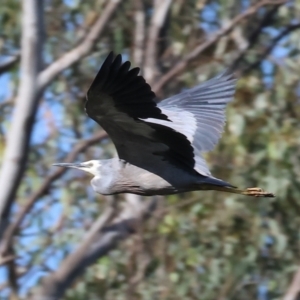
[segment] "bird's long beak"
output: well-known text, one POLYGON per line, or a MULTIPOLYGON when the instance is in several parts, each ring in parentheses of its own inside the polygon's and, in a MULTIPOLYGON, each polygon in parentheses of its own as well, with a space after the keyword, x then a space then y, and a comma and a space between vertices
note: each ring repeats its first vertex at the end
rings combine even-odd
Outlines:
POLYGON ((56 166, 63 167, 78 168, 83 168, 84 166, 83 164, 79 163, 56 163, 51 165, 56 166))

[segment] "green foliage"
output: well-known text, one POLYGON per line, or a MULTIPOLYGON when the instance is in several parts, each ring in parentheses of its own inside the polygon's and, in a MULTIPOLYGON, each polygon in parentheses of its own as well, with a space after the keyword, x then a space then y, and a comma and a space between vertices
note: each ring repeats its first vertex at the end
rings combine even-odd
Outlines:
MULTIPOLYGON (((150 299, 199 299, 203 300, 222 299, 242 300, 263 299, 281 299, 300 260, 300 165, 299 154, 300 132, 299 123, 300 115, 299 100, 300 60, 299 51, 300 31, 295 30, 276 43, 275 50, 265 57, 261 55, 274 39, 300 12, 299 0, 293 8, 282 6, 256 42, 245 54, 236 70, 243 70, 255 65, 238 80, 236 98, 227 111, 228 120, 223 137, 215 151, 206 155, 213 175, 241 187, 259 186, 277 195, 274 199, 256 199, 214 192, 197 192, 165 197, 157 211, 167 210, 150 218, 143 227, 143 235, 132 236, 106 257, 102 258, 79 277, 64 298, 70 300, 95 299, 150 299), (259 298, 263 286, 268 290, 268 298, 259 298)), ((85 116, 83 109, 83 96, 107 53, 112 49, 133 58, 135 1, 124 1, 107 28, 92 54, 61 74, 47 90, 41 102, 33 136, 26 175, 18 192, 16 212, 53 171, 51 164, 60 161, 71 151, 78 140, 91 136, 99 127, 85 116)), ((79 243, 85 231, 104 207, 104 197, 94 194, 89 185, 90 178, 79 172, 68 173, 53 183, 47 194, 40 198, 23 223, 15 242, 16 255, 21 258, 16 264, 27 271, 18 279, 26 294, 42 276, 59 267, 60 263, 79 243)), ((158 63, 162 75, 176 62, 244 9, 245 1, 176 1, 172 3, 169 17, 159 41, 158 63)), ((95 18, 102 11, 105 1, 89 1, 47 1, 46 13, 47 39, 44 46, 44 58, 47 65, 80 42, 95 18)), ((240 52, 238 41, 228 34, 189 64, 182 74, 167 84, 160 94, 167 96, 207 79, 231 65, 240 52)), ((0 7, 0 22, 3 33, 0 39, 0 49, 6 53, 10 49, 16 50, 20 46, 19 1, 6 1, 0 7)), ((114 156, 114 148, 109 140, 103 140, 100 145, 92 146, 78 157, 78 161, 114 156)), ((246 39, 264 16, 264 7, 247 22, 239 24, 236 28, 246 39)), ((11 102, 3 111, 1 118, 0 154, 5 146, 4 136, 13 106, 11 102)), ((146 32, 150 23, 152 1, 145 1, 146 32)), ((16 87, 17 71, 7 72, 8 86, 16 87)))

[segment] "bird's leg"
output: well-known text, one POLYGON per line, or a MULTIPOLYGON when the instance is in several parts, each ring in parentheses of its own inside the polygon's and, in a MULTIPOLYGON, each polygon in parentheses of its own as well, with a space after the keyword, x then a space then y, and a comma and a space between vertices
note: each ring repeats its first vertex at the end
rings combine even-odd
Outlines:
POLYGON ((243 190, 242 194, 256 197, 274 197, 274 194, 272 193, 266 192, 262 189, 258 187, 255 187, 251 188, 247 188, 244 192, 243 190))
POLYGON ((248 188, 244 190, 239 189, 232 187, 221 186, 215 185, 211 185, 207 184, 203 189, 212 190, 216 190, 221 191, 238 194, 256 197, 275 197, 273 193, 266 192, 262 189, 257 187, 252 188, 248 188))

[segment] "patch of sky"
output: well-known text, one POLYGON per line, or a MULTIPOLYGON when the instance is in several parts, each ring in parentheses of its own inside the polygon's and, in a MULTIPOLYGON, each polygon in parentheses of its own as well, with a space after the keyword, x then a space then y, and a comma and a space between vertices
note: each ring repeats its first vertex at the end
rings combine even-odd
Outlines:
POLYGON ((65 25, 67 34, 73 37, 74 39, 74 37, 73 33, 76 28, 76 26, 73 21, 72 19, 71 21, 70 14, 65 14, 63 15, 64 25, 65 25))
POLYGON ((66 247, 62 249, 50 248, 46 249, 45 252, 41 258, 43 262, 43 266, 33 266, 30 271, 23 276, 19 279, 20 288, 20 292, 21 296, 25 296, 29 289, 32 287, 36 286, 38 282, 42 276, 47 275, 46 271, 44 269, 46 268, 54 270, 57 269, 60 263, 65 255, 65 252, 70 252, 72 248, 68 247, 66 247))
POLYGON ((268 293, 269 292, 268 285, 266 281, 264 281, 260 283, 257 288, 257 296, 258 300, 269 300, 268 293))
POLYGON ((44 99, 45 100, 44 104, 42 103, 37 114, 36 123, 33 130, 32 139, 32 144, 33 146, 44 142, 50 133, 48 123, 50 121, 54 123, 55 127, 58 131, 57 143, 59 146, 60 152, 65 153, 69 152, 72 148, 74 144, 78 141, 70 127, 66 125, 66 116, 65 109, 63 101, 63 95, 55 95, 50 92, 46 92, 44 99), (51 116, 51 120, 45 119, 46 113, 51 116))
POLYGON ((215 2, 204 7, 202 11, 201 12, 202 19, 206 22, 215 22, 217 19, 217 14, 218 6, 215 2))
POLYGON ((130 59, 128 51, 124 51, 122 54, 122 61, 124 62, 130 59))
MULTIPOLYGON (((8 277, 8 271, 6 267, 2 266, 1 268, 0 266, 0 285, 5 283, 6 281, 7 283, 8 277)), ((2 292, 1 295, 2 297, 2 292)))
POLYGON ((242 9, 245 10, 248 8, 249 8, 249 7, 251 4, 252 3, 248 0, 242 0, 241 3, 242 9))
POLYGON ((41 268, 37 266, 33 266, 26 274, 19 279, 19 285, 20 289, 19 292, 21 297, 24 297, 27 293, 30 288, 35 286, 37 285, 39 280, 44 273, 39 269, 41 268))
POLYGON ((75 20, 78 25, 80 25, 84 23, 84 16, 81 14, 76 14, 75 16, 75 20))
POLYGON ((269 35, 270 35, 271 38, 273 38, 277 36, 279 31, 278 30, 277 28, 273 27, 269 27, 271 26, 263 28, 262 32, 267 33, 269 35))
POLYGON ((46 42, 43 48, 44 48, 43 59, 45 64, 50 64, 52 62, 53 58, 52 54, 52 50, 53 44, 52 46, 53 41, 55 43, 57 39, 53 37, 50 37, 49 36, 47 44, 46 42))
MULTIPOLYGON (((57 221, 60 216, 62 212, 62 208, 60 202, 52 203, 52 201, 54 196, 50 197, 45 197, 41 199, 44 201, 37 201, 32 210, 32 213, 27 216, 24 221, 24 224, 30 224, 27 228, 23 230, 24 235, 20 238, 19 243, 24 246, 29 245, 33 246, 32 243, 38 237, 34 233, 38 232, 39 228, 50 228, 57 221), (44 209, 48 202, 49 207, 46 211, 44 209)), ((40 230, 39 234, 41 237, 43 233, 40 230)))
MULTIPOLYGON (((19 239, 19 245, 26 248, 27 250, 23 251, 22 255, 18 261, 18 264, 21 265, 26 266, 31 258, 31 255, 27 255, 28 249, 32 252, 37 251, 40 246, 38 242, 37 244, 37 239, 41 239, 43 236, 43 230, 40 230, 40 228, 51 228, 58 220, 62 212, 62 207, 59 202, 55 203, 51 203, 51 207, 45 211, 41 209, 45 207, 45 201, 52 201, 52 198, 49 198, 43 201, 37 202, 34 207, 33 212, 41 210, 40 216, 36 217, 34 222, 32 222, 32 216, 28 216, 26 221, 31 221, 30 226, 24 231, 24 235, 19 239), (34 234, 39 230, 38 234, 34 234), (41 222, 43 224, 37 224, 41 222), (34 235, 30 235, 31 232, 34 235), (30 245, 30 248, 27 246, 30 245)), ((25 275, 21 277, 20 281, 21 293, 23 295, 27 292, 29 288, 36 285, 37 281, 43 274, 39 267, 35 267, 35 268, 25 275)), ((47 252, 43 253, 45 263, 49 268, 53 269, 57 268, 59 262, 62 258, 62 251, 55 249, 51 255, 47 254, 47 252)), ((49 251, 50 249, 46 250, 49 251)))
POLYGON ((289 53, 290 51, 291 50, 285 47, 283 47, 279 45, 280 46, 275 47, 272 51, 271 55, 272 55, 277 58, 283 58, 287 56, 289 53))
POLYGON ((70 8, 74 8, 78 7, 79 3, 80 5, 80 0, 63 0, 63 3, 70 8))
MULTIPOLYGON (((53 224, 57 223, 57 222, 61 215, 63 211, 61 203, 58 201, 55 203, 53 203, 49 204, 49 209, 45 210, 44 213, 47 217, 45 218, 43 218, 43 227, 45 228, 49 228, 54 225, 53 224), (51 205, 51 209, 50 207, 51 205)), ((54 199, 48 199, 51 201, 54 199)), ((45 206, 45 203, 44 204, 45 206)))
POLYGON ((48 108, 51 110, 52 116, 54 120, 55 124, 57 128, 61 128, 64 124, 64 108, 63 104, 58 100, 60 99, 56 99, 53 101, 50 102, 52 103, 48 103, 48 108))
POLYGON ((61 249, 56 249, 56 250, 54 253, 53 250, 54 249, 48 248, 44 255, 46 259, 45 264, 49 269, 56 270, 58 266, 58 263, 61 262, 64 257, 64 251, 61 249))
POLYGON ((51 91, 46 91, 43 99, 39 107, 36 117, 36 122, 35 122, 31 138, 31 144, 34 145, 42 143, 45 141, 50 133, 48 127, 48 120, 44 117, 47 115, 51 115, 52 120, 55 124, 57 128, 63 125, 62 119, 63 115, 63 108, 60 102, 56 98, 57 98, 51 91), (52 100, 55 99, 55 101, 52 100))
POLYGON ((65 154, 70 152, 78 141, 78 140, 76 137, 72 136, 69 135, 71 132, 71 130, 69 129, 65 129, 60 131, 60 135, 61 135, 58 139, 58 143, 61 151, 63 155, 61 156, 65 156, 65 154), (68 134, 68 135, 67 137, 66 134, 68 134))
POLYGON ((10 289, 8 288, 3 288, 0 293, 0 299, 9 299, 9 298, 11 295, 10 289))
POLYGON ((261 68, 264 74, 263 81, 265 85, 267 88, 271 88, 273 83, 274 78, 273 78, 274 64, 267 60, 263 60, 261 64, 261 68))
POLYGON ((219 28, 218 23, 218 13, 219 5, 215 3, 211 3, 211 4, 206 5, 200 13, 200 20, 199 27, 201 27, 205 32, 209 33, 213 32, 217 29, 219 28))
MULTIPOLYGON (((278 58, 287 56, 289 54, 290 48, 286 46, 286 45, 290 38, 289 36, 285 36, 281 38, 279 42, 276 46, 272 51, 271 55, 272 55, 278 58)), ((280 35, 280 33, 278 29, 273 27, 268 27, 264 29, 264 33, 265 32, 273 39, 280 35)))
POLYGON ((10 83, 11 77, 9 73, 5 73, 5 74, 0 75, 0 103, 5 101, 7 98, 11 97, 12 93, 10 88, 10 83))
POLYGON ((46 140, 47 136, 48 138, 49 133, 47 129, 47 123, 45 119, 44 118, 46 108, 45 107, 43 104, 41 104, 36 115, 36 119, 33 129, 31 137, 31 141, 32 145, 39 144, 46 140))
MULTIPOLYGON (((281 59, 283 59, 288 56, 291 50, 289 47, 285 46, 288 40, 288 37, 283 37, 279 42, 272 50, 269 56, 273 58, 273 60, 276 60, 276 64, 280 64, 285 62, 281 59)), ((262 61, 261 66, 262 71, 265 75, 263 79, 264 83, 267 88, 271 88, 273 83, 273 74, 275 66, 273 62, 267 58, 262 61)), ((268 27, 264 29, 264 32, 268 34, 273 39, 277 37, 280 33, 276 28, 272 27, 268 27)))

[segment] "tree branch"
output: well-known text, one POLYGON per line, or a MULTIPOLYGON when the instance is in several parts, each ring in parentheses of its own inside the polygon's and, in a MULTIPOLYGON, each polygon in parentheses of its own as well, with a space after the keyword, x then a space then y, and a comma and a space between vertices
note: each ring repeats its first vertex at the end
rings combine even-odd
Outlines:
POLYGON ((52 82, 54 78, 58 75, 64 70, 69 67, 73 64, 77 62, 85 56, 89 54, 97 42, 101 34, 108 23, 110 18, 117 8, 121 0, 110 0, 107 4, 103 11, 101 15, 92 27, 87 35, 80 44, 75 48, 66 53, 60 58, 51 64, 44 70, 40 74, 38 80, 38 90, 41 91, 50 83, 52 82))
POLYGON ((199 45, 172 68, 155 83, 152 88, 154 92, 158 93, 164 85, 177 75, 183 71, 187 67, 188 63, 197 57, 206 50, 214 44, 221 38, 227 34, 237 25, 249 17, 254 14, 261 8, 265 6, 272 5, 281 5, 287 2, 287 0, 281 0, 273 1, 269 0, 265 0, 257 3, 249 8, 244 12, 235 17, 231 22, 224 27, 217 31, 213 37, 207 40, 199 45))
POLYGON ((149 84, 151 85, 157 75, 157 54, 158 38, 160 30, 165 22, 166 16, 171 4, 172 0, 155 0, 154 9, 149 30, 148 32, 148 36, 145 53, 145 62, 143 70, 144 72, 144 76, 149 84))
POLYGON ((260 54, 258 59, 243 70, 243 73, 248 73, 259 66, 262 60, 263 60, 272 52, 274 48, 280 40, 291 32, 296 30, 299 29, 300 29, 300 23, 296 23, 298 24, 291 24, 286 27, 282 32, 275 37, 267 48, 260 54))
MULTIPOLYGON (((63 175, 67 170, 66 168, 57 168, 55 172, 48 176, 38 190, 29 197, 26 204, 17 214, 15 219, 6 230, 0 245, 0 255, 5 256, 9 248, 12 243, 13 238, 27 214, 31 209, 38 199, 47 193, 53 181, 54 181, 63 175)), ((104 131, 100 131, 89 139, 82 141, 80 141, 68 155, 64 161, 65 162, 74 162, 78 154, 82 152, 90 146, 98 142, 107 137, 107 135, 104 131)))
MULTIPOLYGON (((154 208, 152 201, 147 203, 142 208, 140 205, 138 211, 134 201, 130 201, 125 204, 125 208, 117 215, 116 204, 115 200, 111 197, 108 207, 99 219, 94 224, 91 229, 87 234, 83 242, 76 251, 69 255, 64 261, 58 270, 45 278, 41 287, 33 297, 34 300, 40 299, 47 300, 59 299, 63 294, 67 288, 78 275, 82 273, 87 266, 93 263, 98 259, 103 256, 116 247, 117 243, 124 239, 129 235, 135 232, 137 227, 143 219, 147 218, 154 208), (132 206, 128 205, 131 202, 132 206)), ((130 195, 134 197, 137 195, 130 195)))
MULTIPOLYGON (((0 197, 0 241, 4 231, 8 225, 11 208, 14 201, 17 190, 24 172, 32 129, 37 108, 38 100, 39 96, 36 90, 36 85, 37 77, 41 64, 41 59, 42 31, 44 26, 43 19, 43 1, 33 0, 22 1, 22 36, 21 71, 21 78, 16 102, 12 118, 12 122, 7 137, 7 143, 5 148, 2 166, 0 173, 0 184, 2 187, 0 197)), ((12 297, 17 297, 18 291, 18 280, 17 271, 14 260, 7 261, 9 282, 12 292, 12 297)), ((14 255, 14 250, 13 245, 10 245, 7 255, 14 255)))
POLYGON ((38 300, 39 299, 49 300, 52 299, 59 299, 63 294, 66 289, 77 275, 79 274, 83 267, 83 263, 85 260, 86 254, 89 250, 95 239, 97 235, 105 226, 109 222, 115 217, 116 211, 116 203, 113 197, 110 197, 107 208, 105 210, 102 214, 95 222, 91 228, 87 233, 77 249, 64 260, 58 270, 45 278, 44 277, 42 288, 35 295, 34 299, 38 300))
POLYGON ((133 51, 133 59, 135 64, 141 66, 143 61, 144 53, 145 28, 145 15, 142 0, 136 0, 135 5, 135 12, 134 16, 135 24, 134 38, 133 51))
POLYGON ((77 276, 82 273, 87 266, 95 262, 96 260, 105 255, 112 249, 116 247, 117 243, 124 239, 129 235, 135 232, 137 227, 143 219, 147 218, 154 208, 153 203, 147 203, 143 207, 139 206, 139 211, 135 205, 131 206, 126 203, 125 209, 117 216, 116 204, 115 200, 111 198, 107 208, 94 224, 85 237, 78 249, 68 256, 62 263, 59 269, 55 272, 44 278, 42 286, 33 297, 34 300, 48 300, 59 299, 77 276))
POLYGON ((290 286, 289 287, 286 293, 283 298, 283 300, 298 300, 300 296, 300 268, 298 268, 298 269, 294 276, 290 286))
POLYGON ((0 239, 8 223, 9 213, 13 202, 21 179, 24 172, 30 138, 38 103, 38 95, 36 87, 37 77, 41 62, 41 54, 42 36, 41 31, 44 25, 42 18, 43 1, 35 0, 23 0, 22 39, 21 70, 21 78, 16 102, 9 132, 7 136, 7 142, 4 154, 2 167, 0 173, 0 183, 1 187, 0 202, 0 239))
MULTIPOLYGON (((253 30, 247 39, 247 46, 242 49, 238 54, 237 58, 232 62, 230 69, 234 70, 238 68, 243 61, 245 56, 248 51, 254 47, 259 40, 259 38, 264 28, 268 26, 272 22, 274 17, 279 9, 280 5, 278 5, 273 7, 268 11, 266 13, 262 18, 259 23, 257 27, 253 30)), ((239 41, 237 41, 238 45, 239 41)))
POLYGON ((52 64, 38 75, 38 71, 40 66, 41 56, 40 46, 41 44, 40 31, 43 27, 43 23, 40 18, 44 15, 41 11, 37 13, 38 10, 42 10, 42 1, 31 0, 29 1, 24 1, 22 49, 21 70, 22 76, 12 122, 6 149, 4 155, 3 163, 0 175, 0 183, 4 187, 0 196, 0 240, 8 222, 8 215, 18 187, 19 183, 24 171, 27 155, 29 142, 39 97, 45 87, 62 71, 89 53, 93 47, 108 21, 110 17, 117 7, 120 1, 118 0, 111 0, 105 8, 101 16, 96 22, 87 36, 79 46, 69 52, 52 64))
POLYGON ((14 255, 9 255, 5 257, 0 257, 0 266, 7 264, 7 263, 12 261, 16 259, 16 256, 14 255))
POLYGON ((11 68, 19 61, 20 57, 20 55, 16 55, 12 56, 7 59, 1 64, 0 65, 0 75, 1 75, 6 72, 10 70, 10 68, 11 68))

